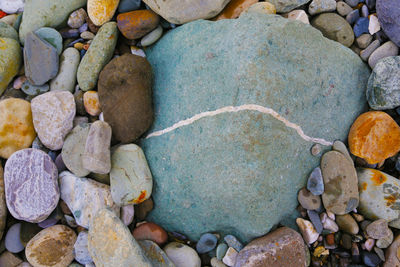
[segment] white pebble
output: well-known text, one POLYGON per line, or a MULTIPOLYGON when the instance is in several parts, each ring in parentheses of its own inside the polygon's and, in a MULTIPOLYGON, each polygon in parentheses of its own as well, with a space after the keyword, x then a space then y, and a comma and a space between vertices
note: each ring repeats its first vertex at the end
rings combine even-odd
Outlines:
POLYGON ((129 205, 123 206, 121 208, 121 215, 120 217, 123 223, 127 226, 128 226, 133 222, 134 216, 134 208, 133 204, 129 205))
POLYGON ((297 217, 296 222, 301 232, 304 239, 307 244, 311 244, 315 242, 318 239, 319 235, 316 231, 313 225, 310 221, 302 219, 303 218, 298 218, 297 217))
POLYGON ((302 22, 306 24, 310 24, 308 16, 304 10, 294 10, 288 13, 288 19, 291 20, 297 20, 302 22))
POLYGON ((224 262, 227 266, 231 266, 230 267, 235 265, 237 254, 238 256, 238 252, 234 249, 235 248, 229 247, 224 257, 223 258, 223 264, 224 262))
POLYGON ((140 42, 143 47, 149 46, 155 43, 161 36, 163 32, 163 28, 159 25, 157 28, 143 37, 140 42))
POLYGON ((379 31, 380 31, 381 27, 380 28, 380 24, 377 17, 375 15, 371 15, 370 17, 368 29, 370 34, 372 35, 379 31))
POLYGON ((138 56, 145 57, 146 57, 146 56, 143 50, 134 46, 129 47, 131 48, 131 53, 138 56))

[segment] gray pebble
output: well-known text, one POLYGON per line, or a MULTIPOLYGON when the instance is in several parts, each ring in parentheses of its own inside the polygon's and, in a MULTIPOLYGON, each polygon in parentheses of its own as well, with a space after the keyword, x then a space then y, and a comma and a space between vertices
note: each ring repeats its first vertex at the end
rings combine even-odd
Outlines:
POLYGON ((324 185, 321 171, 322 170, 318 167, 314 169, 310 175, 307 182, 307 189, 314 195, 322 195, 324 192, 324 185))
POLYGON ((390 56, 394 56, 398 55, 399 49, 392 41, 388 41, 375 50, 371 55, 368 60, 368 62, 369 66, 373 69, 376 65, 378 61, 386 57, 390 56))
POLYGON ((354 10, 346 3, 342 1, 341 1, 337 2, 337 4, 336 9, 338 13, 342 16, 346 16, 351 12, 354 10))
POLYGON ((374 40, 368 47, 360 52, 360 57, 361 57, 363 61, 368 61, 368 60, 370 56, 380 45, 380 41, 378 40, 374 40))

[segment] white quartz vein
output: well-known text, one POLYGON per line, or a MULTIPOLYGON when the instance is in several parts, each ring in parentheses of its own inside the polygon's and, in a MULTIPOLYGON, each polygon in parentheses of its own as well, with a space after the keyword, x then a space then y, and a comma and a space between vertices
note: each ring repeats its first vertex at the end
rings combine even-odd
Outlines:
POLYGON ((145 138, 146 139, 153 137, 160 136, 175 130, 175 129, 192 124, 196 121, 206 117, 212 117, 223 113, 227 113, 243 111, 252 110, 250 111, 255 111, 270 115, 283 123, 287 126, 295 130, 300 137, 306 141, 316 143, 327 146, 331 146, 333 143, 322 138, 317 138, 306 135, 300 126, 294 123, 289 121, 274 110, 273 109, 254 104, 245 104, 238 106, 229 106, 223 107, 213 111, 202 112, 184 120, 182 120, 165 129, 153 132, 147 135, 145 138))

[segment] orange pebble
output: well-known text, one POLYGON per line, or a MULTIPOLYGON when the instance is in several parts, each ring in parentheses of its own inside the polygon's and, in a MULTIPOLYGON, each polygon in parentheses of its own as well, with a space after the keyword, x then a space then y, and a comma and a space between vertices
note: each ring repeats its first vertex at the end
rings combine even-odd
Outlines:
POLYGON ((6 13, 1 10, 0 11, 0 18, 2 18, 8 15, 6 14, 8 13, 6 13))
POLYGON ((96 91, 88 91, 83 94, 84 105, 85 109, 87 113, 93 116, 97 116, 101 113, 98 94, 96 91))
POLYGON ((88 50, 90 46, 91 45, 87 43, 83 45, 83 49, 86 50, 88 50))
POLYGON ((228 19, 234 19, 239 17, 239 16, 242 12, 247 10, 253 4, 258 2, 258 0, 233 0, 229 2, 229 3, 215 19, 215 20, 228 19))
POLYGON ((166 242, 168 238, 168 236, 166 232, 163 228, 156 224, 151 222, 147 222, 140 225, 134 229, 132 233, 134 238, 137 240, 151 240, 156 243, 160 245, 166 242))
POLYGON ((326 237, 326 241, 328 245, 334 245, 335 243, 334 234, 328 234, 326 237))
POLYGON ((122 35, 128 39, 137 39, 142 37, 157 27, 160 19, 157 14, 150 10, 137 10, 129 12, 122 13, 117 16, 117 21, 118 29, 121 31, 122 35))
POLYGON ((394 155, 400 151, 400 128, 394 120, 389 115, 384 112, 378 111, 370 111, 359 116, 352 125, 348 136, 348 140, 350 151, 354 155, 364 159, 370 164, 376 164, 394 155))

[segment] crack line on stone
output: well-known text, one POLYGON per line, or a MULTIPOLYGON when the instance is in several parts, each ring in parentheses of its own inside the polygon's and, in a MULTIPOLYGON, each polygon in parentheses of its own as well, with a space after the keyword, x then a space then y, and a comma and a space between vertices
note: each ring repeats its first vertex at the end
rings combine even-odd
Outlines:
POLYGON ((145 138, 146 139, 153 137, 160 136, 175 130, 175 129, 192 124, 196 121, 206 117, 212 117, 224 113, 229 113, 249 110, 253 111, 257 111, 262 113, 271 115, 272 116, 283 123, 288 127, 293 129, 297 132, 300 137, 306 141, 320 144, 326 146, 332 146, 333 143, 322 138, 316 138, 306 135, 300 126, 296 124, 289 121, 274 110, 273 109, 254 104, 246 104, 238 106, 229 106, 223 107, 213 111, 208 111, 197 114, 188 119, 182 120, 165 129, 153 132, 147 135, 145 138))

